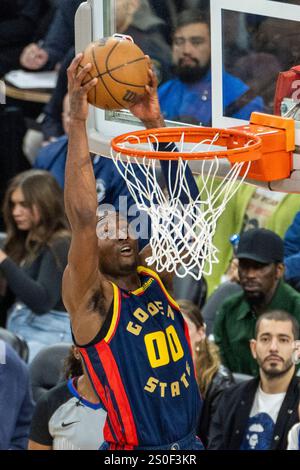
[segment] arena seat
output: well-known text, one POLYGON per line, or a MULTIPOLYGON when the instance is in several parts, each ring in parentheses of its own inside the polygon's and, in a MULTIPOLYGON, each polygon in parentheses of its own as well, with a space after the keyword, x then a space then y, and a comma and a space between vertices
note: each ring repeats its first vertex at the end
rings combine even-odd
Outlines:
POLYGON ((28 361, 29 351, 29 349, 26 341, 21 337, 5 329, 0 327, 0 339, 11 346, 17 353, 20 357, 22 359, 26 362, 28 361))
POLYGON ((31 380, 32 391, 34 400, 38 401, 45 392, 58 384, 63 378, 63 367, 64 361, 68 354, 71 346, 71 344, 63 343, 59 343, 42 349, 36 356, 31 363, 29 369, 31 380))

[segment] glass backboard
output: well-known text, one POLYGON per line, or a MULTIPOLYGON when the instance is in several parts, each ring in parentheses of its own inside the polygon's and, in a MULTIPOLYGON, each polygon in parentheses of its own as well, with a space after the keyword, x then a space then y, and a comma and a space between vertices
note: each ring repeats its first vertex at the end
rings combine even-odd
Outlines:
POLYGON ((212 73, 212 117, 214 125, 218 127, 229 127, 233 125, 245 124, 245 119, 239 119, 233 118, 233 114, 241 105, 246 106, 254 100, 258 104, 262 104, 262 112, 273 113, 273 102, 278 72, 288 70, 293 66, 300 64, 300 51, 298 47, 300 36, 300 2, 296 0, 285 2, 266 0, 245 0, 241 2, 236 0, 211 0, 211 31, 212 45, 211 49, 212 73), (243 96, 230 106, 223 105, 225 83, 227 73, 241 80, 248 86, 248 91, 243 96))

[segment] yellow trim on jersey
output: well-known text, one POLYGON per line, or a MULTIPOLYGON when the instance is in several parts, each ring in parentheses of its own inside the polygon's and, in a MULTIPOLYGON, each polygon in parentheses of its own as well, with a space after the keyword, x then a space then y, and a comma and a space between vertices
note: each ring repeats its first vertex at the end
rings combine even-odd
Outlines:
POLYGON ((138 295, 143 292, 144 292, 144 290, 143 286, 133 291, 130 291, 130 293, 134 295, 138 295))
MULTIPOLYGON (((170 303, 174 305, 176 309, 180 310, 180 308, 176 301, 174 300, 167 290, 162 281, 159 275, 154 271, 149 268, 146 268, 142 266, 138 266, 137 270, 140 274, 142 271, 148 274, 156 280, 159 284, 170 303)), ((143 288, 143 287, 139 289, 138 290, 144 289, 143 288)))
POLYGON ((113 303, 114 301, 113 309, 113 313, 111 322, 109 330, 107 334, 104 339, 105 343, 110 341, 115 330, 116 325, 118 321, 119 315, 120 306, 119 295, 119 290, 117 286, 113 283, 112 282, 114 296, 113 297, 113 303))
POLYGON ((147 290, 150 286, 153 281, 153 279, 149 279, 149 280, 142 285, 142 286, 137 289, 129 292, 134 295, 139 295, 147 290))

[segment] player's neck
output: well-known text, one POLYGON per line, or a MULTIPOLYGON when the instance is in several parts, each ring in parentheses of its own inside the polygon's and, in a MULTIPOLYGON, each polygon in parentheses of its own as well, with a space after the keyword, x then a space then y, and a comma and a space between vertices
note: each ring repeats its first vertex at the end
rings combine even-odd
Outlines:
POLYGON ((135 272, 135 273, 117 276, 118 277, 106 276, 106 277, 120 288, 129 291, 133 291, 141 287, 141 280, 137 272, 135 272))

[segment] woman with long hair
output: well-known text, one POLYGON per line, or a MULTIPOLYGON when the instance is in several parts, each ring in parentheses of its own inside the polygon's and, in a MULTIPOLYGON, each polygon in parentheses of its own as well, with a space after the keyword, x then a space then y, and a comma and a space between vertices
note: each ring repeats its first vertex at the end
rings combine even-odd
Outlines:
POLYGON ((28 450, 98 450, 104 441, 103 432, 107 414, 99 400, 91 384, 78 348, 73 345, 65 362, 65 366, 64 375, 66 380, 44 394, 38 402, 32 420, 28 450))
POLYGON ((13 305, 8 313, 7 328, 11 331, 22 336, 28 343, 30 361, 42 347, 58 342, 72 342, 69 318, 62 301, 61 294, 62 276, 67 263, 67 258, 70 242, 70 234, 67 220, 65 216, 62 191, 56 181, 49 172, 38 170, 29 170, 15 176, 10 183, 5 196, 3 209, 4 221, 7 235, 4 247, 0 252, 0 274, 6 285, 5 297, 11 297, 13 305))
POLYGON ((221 363, 218 346, 208 340, 205 331, 206 327, 200 309, 189 300, 178 300, 177 302, 188 326, 190 336, 193 359, 195 367, 196 378, 203 401, 203 405, 199 422, 197 434, 206 447, 208 440, 210 420, 218 404, 221 393, 234 382, 231 372, 225 367, 221 363))

